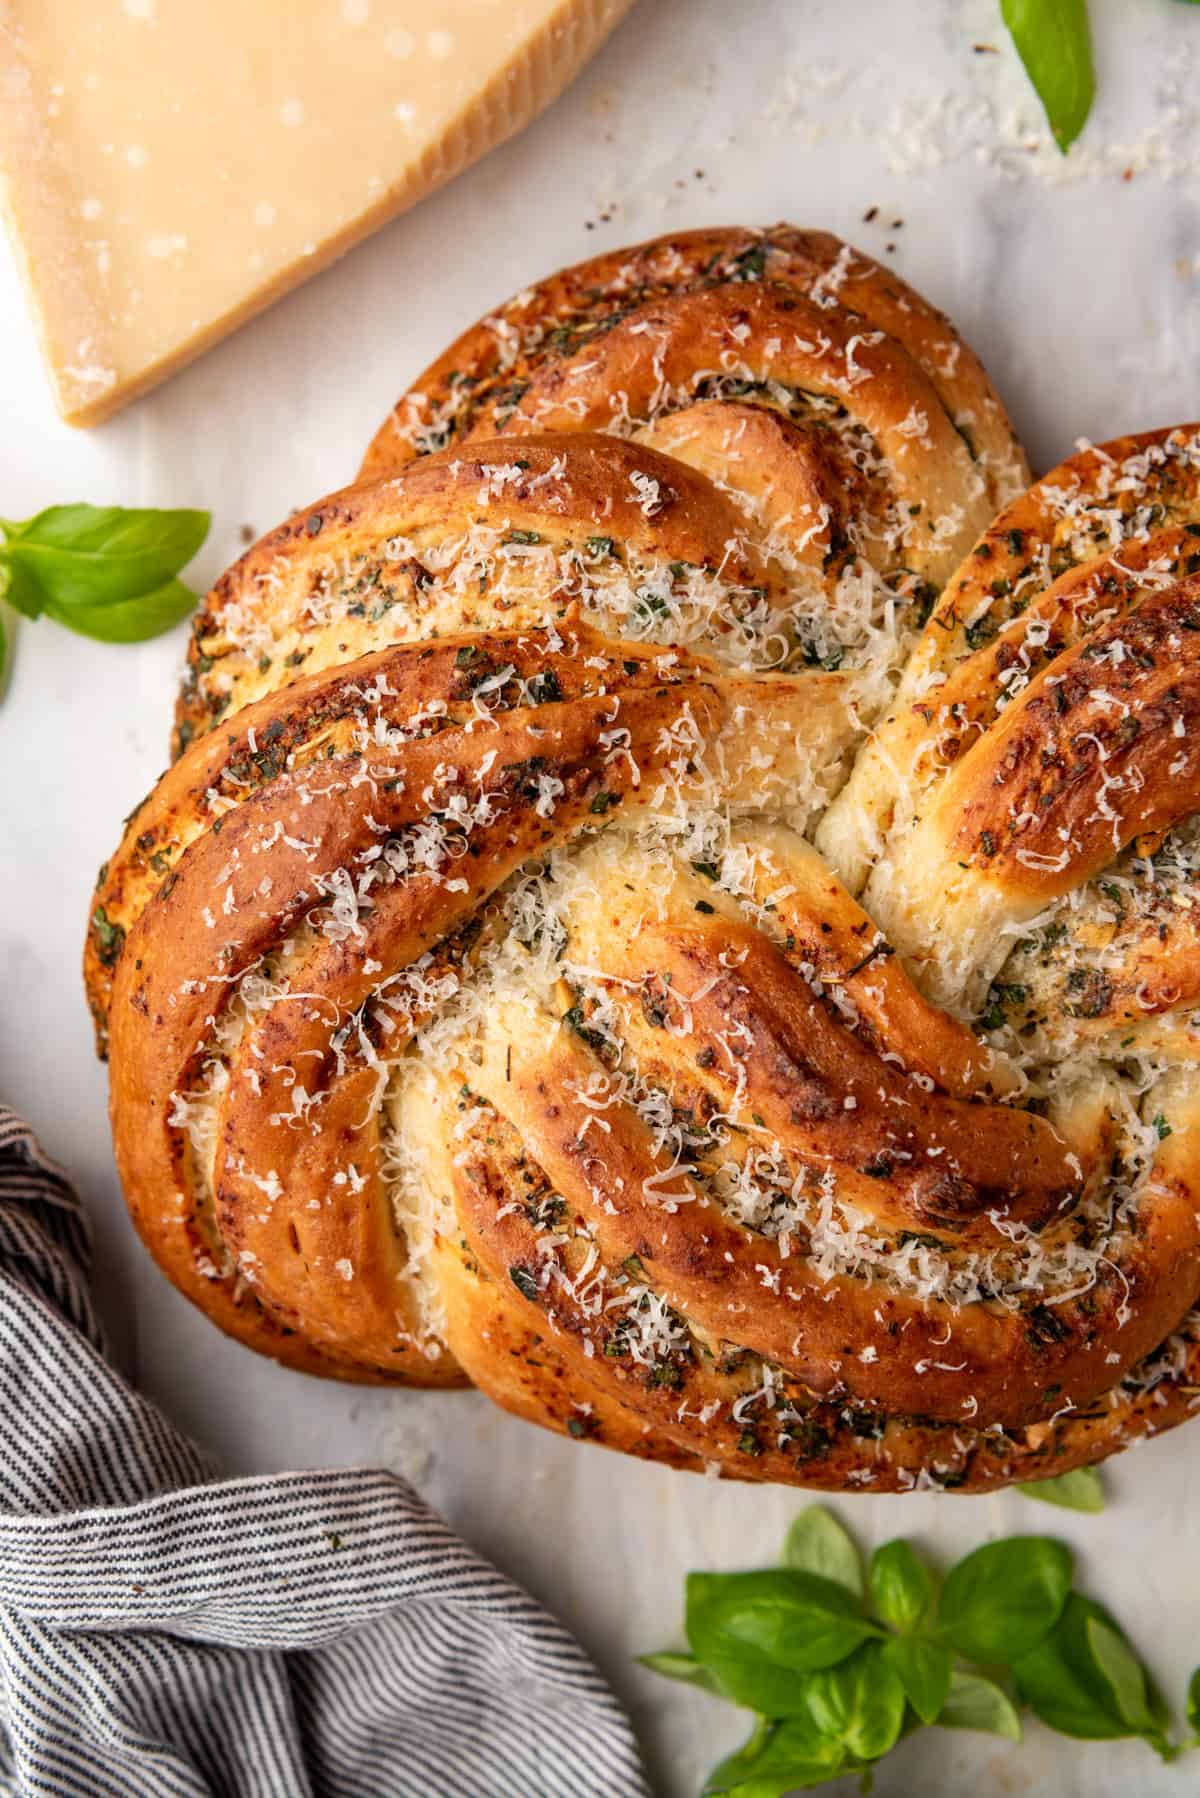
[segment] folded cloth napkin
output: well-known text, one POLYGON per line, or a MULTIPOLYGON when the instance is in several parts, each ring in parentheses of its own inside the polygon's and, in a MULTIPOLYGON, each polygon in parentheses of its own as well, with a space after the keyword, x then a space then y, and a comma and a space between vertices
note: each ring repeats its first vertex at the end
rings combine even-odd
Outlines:
POLYGON ((319 1471, 220 1481, 202 1454, 108 1365, 87 1289, 88 1235, 71 1184, 13 1113, 0 1108, 0 1787, 9 1792, 71 1798, 170 1798, 214 1793, 239 1798, 567 1798, 649 1798, 630 1727, 616 1701, 577 1643, 525 1593, 468 1549, 401 1479, 381 1470, 319 1471))

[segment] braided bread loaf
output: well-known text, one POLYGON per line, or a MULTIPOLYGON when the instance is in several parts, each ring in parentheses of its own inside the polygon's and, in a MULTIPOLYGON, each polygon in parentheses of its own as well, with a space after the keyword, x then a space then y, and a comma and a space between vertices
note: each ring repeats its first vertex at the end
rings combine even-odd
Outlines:
POLYGON ((1025 466, 983 371, 944 319, 892 276, 831 238, 784 229, 692 233, 581 266, 523 294, 462 338, 400 402, 370 447, 362 478, 262 539, 219 583, 198 615, 177 724, 178 759, 133 817, 94 898, 86 976, 111 1079, 116 1158, 137 1227, 173 1281, 225 1329, 293 1366, 350 1379, 477 1386, 536 1422, 675 1464, 816 1486, 992 1486, 1089 1461, 1187 1414, 1199 1355, 1187 1318, 1198 1293, 1193 942, 1191 683, 1200 627, 1188 548, 1200 525, 1200 435, 1181 430, 1085 452, 1019 498, 1025 466))

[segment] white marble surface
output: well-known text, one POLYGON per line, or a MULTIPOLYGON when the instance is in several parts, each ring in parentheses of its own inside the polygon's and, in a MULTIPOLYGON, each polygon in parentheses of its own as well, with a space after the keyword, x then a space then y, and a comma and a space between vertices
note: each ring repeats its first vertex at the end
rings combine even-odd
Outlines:
MULTIPOLYGON (((1199 14, 1163 0, 1093 0, 1102 94, 1080 154, 1058 159, 1000 30, 994 0, 645 0, 583 80, 532 130, 98 434, 77 436, 54 419, 12 268, 0 259, 0 510, 12 517, 73 497, 211 506, 216 524, 194 574, 206 582, 236 553, 241 525, 260 529, 351 474, 368 435, 396 392, 450 334, 525 280, 585 254, 676 225, 789 218, 839 231, 884 256, 954 316, 987 361, 1040 468, 1057 459, 1075 439, 1181 420, 1200 413, 1199 14)), ((685 1569, 769 1562, 801 1497, 785 1490, 727 1488, 550 1439, 471 1397, 347 1391, 282 1372, 223 1339, 153 1271, 128 1228, 110 1160, 103 1072, 93 1060, 77 968, 92 872, 117 839, 120 819, 161 768, 182 635, 139 648, 105 649, 43 624, 19 630, 11 687, 0 709, 0 1093, 29 1116, 82 1183, 97 1227, 99 1299, 130 1371, 233 1470, 379 1460, 409 1475, 455 1524, 573 1625, 631 1706, 661 1791, 682 1797, 741 1732, 735 1713, 638 1671, 630 1655, 676 1639, 685 1569)), ((1074 1518, 1015 1497, 852 1498, 840 1507, 866 1541, 909 1532, 946 1559, 992 1532, 1049 1528, 1076 1543, 1085 1579, 1127 1622, 1176 1702, 1200 1649, 1200 1550, 1189 1541, 1190 1499, 1200 1495, 1200 1425, 1140 1450, 1111 1470, 1112 1508, 1101 1518, 1074 1518)), ((876 1791, 995 1798, 1028 1790, 1112 1798, 1196 1790, 1196 1770, 1165 1771, 1140 1747, 1068 1744, 1033 1729, 1024 1748, 928 1730, 885 1763, 876 1791)))

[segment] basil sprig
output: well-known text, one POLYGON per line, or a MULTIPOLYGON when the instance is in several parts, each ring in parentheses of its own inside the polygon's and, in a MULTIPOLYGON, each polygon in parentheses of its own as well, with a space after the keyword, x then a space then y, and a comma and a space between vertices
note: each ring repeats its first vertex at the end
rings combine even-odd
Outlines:
POLYGON ((1055 141, 1064 153, 1076 139, 1088 117, 1094 97, 1095 85, 1087 0, 1001 0, 1001 13, 1031 81, 1042 102, 1055 141))
MULTIPOLYGON (((78 633, 108 642, 131 642, 157 635, 185 617, 193 609, 197 595, 176 577, 203 543, 210 525, 210 514, 195 510, 132 509, 75 504, 47 508, 24 522, 0 520, 0 597, 30 620, 44 615, 78 633)), ((4 640, 0 626, 0 671, 4 662, 4 640)))
POLYGON ((877 1548, 866 1567, 852 1538, 833 1514, 816 1505, 802 1512, 789 1531, 780 1568, 746 1573, 692 1573, 687 1580, 686 1629, 690 1652, 644 1655, 642 1664, 664 1676, 690 1683, 757 1713, 749 1740, 711 1772, 703 1793, 738 1798, 775 1798, 852 1773, 866 1774, 904 1736, 923 1725, 986 1731, 1019 1743, 1021 1705, 1058 1732, 1086 1739, 1141 1738, 1166 1761, 1200 1742, 1200 1667, 1191 1679, 1187 1716, 1192 1735, 1175 1743, 1165 1702, 1120 1627, 1103 1607, 1072 1589, 1072 1551, 1043 1535, 1016 1536, 982 1546, 960 1560, 940 1582, 909 1541, 897 1539, 877 1548))

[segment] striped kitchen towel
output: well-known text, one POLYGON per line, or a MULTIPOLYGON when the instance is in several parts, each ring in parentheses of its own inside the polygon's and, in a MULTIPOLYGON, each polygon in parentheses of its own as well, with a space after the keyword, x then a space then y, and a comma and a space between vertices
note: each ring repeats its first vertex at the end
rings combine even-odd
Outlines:
POLYGON ((109 1366, 87 1288, 88 1235, 74 1190, 19 1119, 0 1107, 0 1791, 70 1798, 170 1798, 214 1793, 239 1798, 393 1798, 648 1798, 629 1722, 577 1643, 529 1597, 460 1541, 402 1480, 381 1470, 320 1471, 221 1481, 199 1451, 109 1366))

